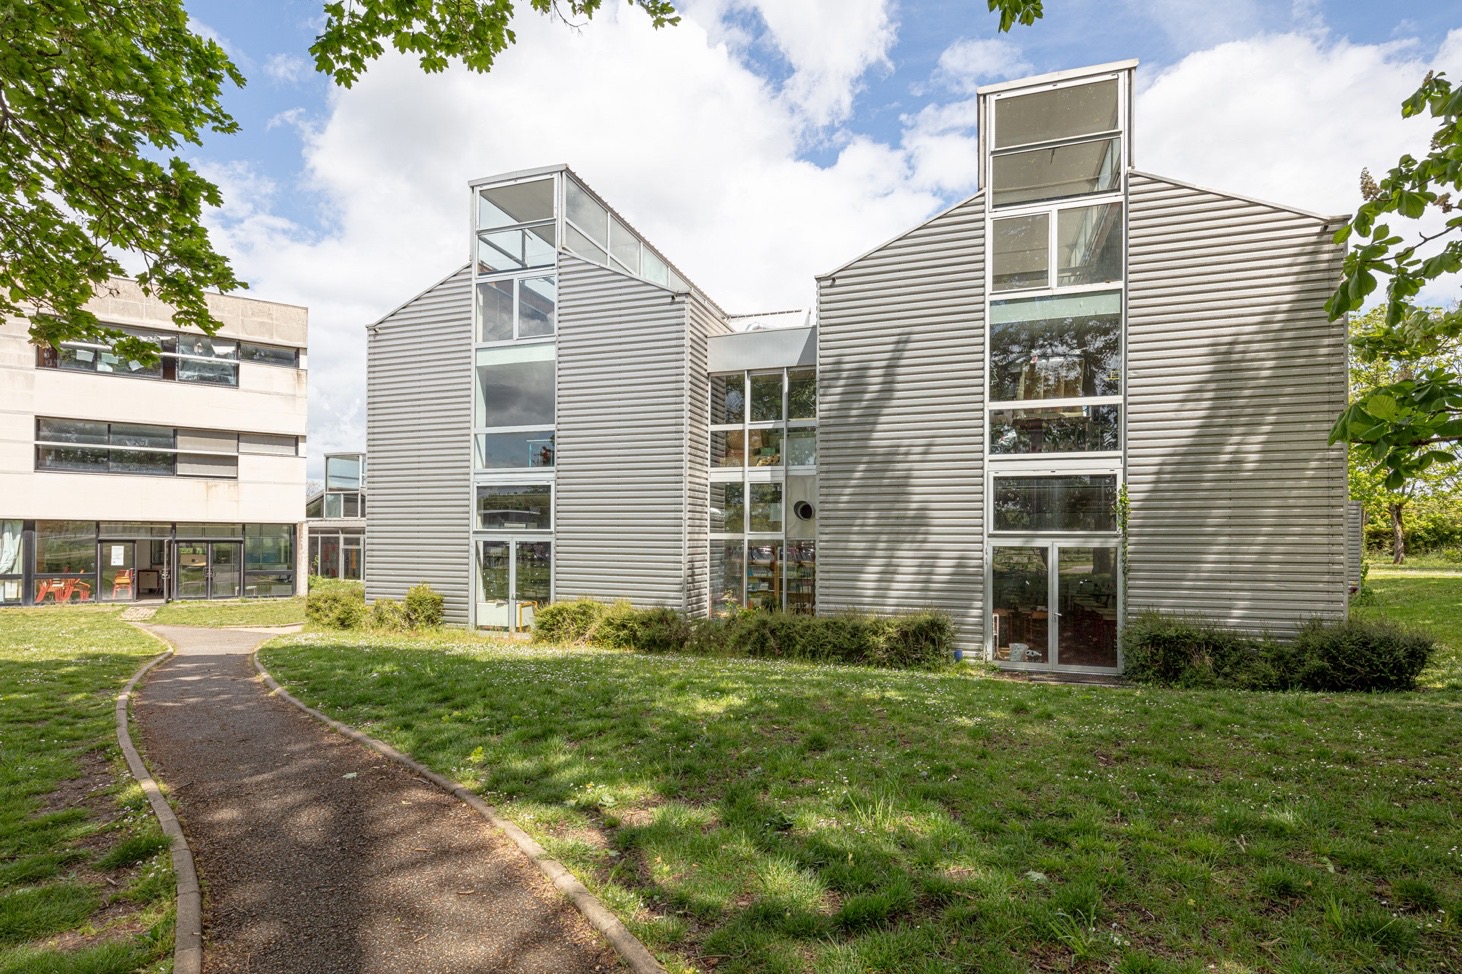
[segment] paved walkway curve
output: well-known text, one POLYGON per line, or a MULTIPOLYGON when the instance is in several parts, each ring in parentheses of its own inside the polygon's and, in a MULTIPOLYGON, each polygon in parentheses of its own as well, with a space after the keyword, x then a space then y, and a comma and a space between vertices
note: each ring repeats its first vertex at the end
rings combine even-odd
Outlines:
POLYGON ((619 960, 522 854, 462 803, 375 753, 328 730, 289 704, 271 697, 256 676, 248 655, 269 632, 147 626, 175 646, 179 654, 152 670, 132 706, 149 761, 170 790, 198 864, 204 891, 204 972, 360 974, 518 972, 569 974, 620 969, 619 960))

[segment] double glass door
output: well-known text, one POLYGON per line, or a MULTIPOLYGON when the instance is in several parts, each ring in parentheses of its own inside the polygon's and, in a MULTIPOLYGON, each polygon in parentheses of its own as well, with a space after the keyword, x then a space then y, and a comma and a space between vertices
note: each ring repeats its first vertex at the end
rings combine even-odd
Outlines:
POLYGON ((552 600, 552 541, 506 538, 477 541, 478 593, 476 623, 478 627, 517 631, 532 627, 534 611, 552 600))
POLYGON ((1115 545, 1087 542, 1053 542, 1034 544, 998 544, 990 549, 991 577, 989 631, 993 660, 1038 669, 1070 669, 1080 671, 1113 671, 1118 668, 1117 631, 1119 585, 1118 550, 1115 545))
POLYGON ((237 541, 180 541, 175 542, 174 597, 180 599, 217 599, 236 598, 240 596, 242 580, 242 543, 237 541))

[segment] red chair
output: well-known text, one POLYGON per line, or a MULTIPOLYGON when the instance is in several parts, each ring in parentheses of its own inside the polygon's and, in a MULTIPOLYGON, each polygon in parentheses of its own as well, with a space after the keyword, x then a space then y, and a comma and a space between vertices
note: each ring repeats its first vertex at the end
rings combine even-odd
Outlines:
POLYGON ((119 594, 124 591, 129 599, 133 597, 133 569, 122 569, 115 576, 111 594, 111 599, 115 601, 119 598, 119 594))

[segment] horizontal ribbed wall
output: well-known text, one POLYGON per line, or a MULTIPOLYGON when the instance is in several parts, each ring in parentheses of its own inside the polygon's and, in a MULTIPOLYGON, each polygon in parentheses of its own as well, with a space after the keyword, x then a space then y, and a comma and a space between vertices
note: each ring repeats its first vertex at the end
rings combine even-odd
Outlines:
POLYGON ((888 612, 936 606, 952 613, 967 647, 980 643, 983 626, 983 201, 980 196, 906 234, 819 282, 818 599, 820 612, 846 607, 888 612))
POLYGON ((696 617, 709 615, 709 582, 708 578, 709 520, 709 396, 708 363, 709 337, 729 332, 729 326, 709 304, 693 292, 688 300, 688 398, 687 421, 688 438, 687 531, 687 613, 696 617))
POLYGON ((555 538, 555 597, 628 598, 637 605, 684 607, 686 588, 685 498, 687 471, 687 314, 685 300, 665 290, 564 254, 560 257, 555 538))
POLYGON ((1319 218, 1133 174, 1130 192, 1129 254, 1127 483, 1131 502, 1128 612, 1148 608, 1199 613, 1238 628, 1284 632, 1310 616, 1345 614, 1345 448, 1326 446, 1328 431, 1347 399, 1345 324, 1328 322, 1322 307, 1338 278, 1342 256, 1319 218))
POLYGON ((448 623, 467 625, 470 577, 470 442, 472 391, 472 321, 470 268, 464 268, 390 315, 371 331, 368 343, 367 392, 367 448, 370 480, 365 557, 367 598, 402 598, 410 586, 426 581, 445 596, 448 623))

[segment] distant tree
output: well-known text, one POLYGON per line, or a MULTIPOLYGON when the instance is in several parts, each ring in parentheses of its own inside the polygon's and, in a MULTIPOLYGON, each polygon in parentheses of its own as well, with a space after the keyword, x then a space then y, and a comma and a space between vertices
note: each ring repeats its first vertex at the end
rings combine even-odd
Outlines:
MULTIPOLYGON (((183 143, 200 144, 205 132, 235 133, 239 125, 220 105, 223 87, 246 82, 219 44, 192 31, 181 0, 115 0, 87 3, 70 0, 0 0, 4 26, 0 33, 0 316, 26 316, 32 341, 53 346, 68 340, 110 341, 122 356, 144 362, 156 360, 157 346, 101 324, 83 305, 125 273, 121 255, 131 253, 144 263, 135 279, 144 291, 175 307, 174 323, 213 334, 221 325, 206 308, 206 290, 229 292, 246 286, 214 247, 201 221, 203 208, 223 205, 220 190, 176 154, 183 143)), ((442 71, 454 60, 483 73, 517 37, 511 29, 514 0, 335 0, 324 5, 325 25, 311 48, 318 70, 348 88, 387 47, 417 56, 424 71, 442 71)), ((572 24, 592 17, 604 0, 530 0, 530 8, 572 24)), ((1003 30, 1041 18, 1042 0, 986 0, 1003 30)), ((680 22, 673 0, 625 0, 646 12, 657 29, 680 22)))
POLYGON ((1462 314, 1456 305, 1445 311, 1419 307, 1415 301, 1422 288, 1444 275, 1462 271, 1462 216, 1451 194, 1462 189, 1462 88, 1456 89, 1440 74, 1428 74, 1421 87, 1402 104, 1402 117, 1415 117, 1425 112, 1438 121, 1428 154, 1419 159, 1406 154, 1379 182, 1364 170, 1360 181, 1365 199, 1353 218, 1335 236, 1336 242, 1350 242, 1340 286, 1326 304, 1331 320, 1361 309, 1378 286, 1378 276, 1388 277, 1382 313, 1352 337, 1352 346, 1360 362, 1393 363, 1399 371, 1393 380, 1375 385, 1354 399, 1334 424, 1329 442, 1349 442, 1382 474, 1386 489, 1397 492, 1435 465, 1455 462, 1462 437, 1462 379, 1454 359, 1438 362, 1438 357, 1462 335, 1462 314), (1406 238, 1381 221, 1391 214, 1413 222, 1430 210, 1448 218, 1434 234, 1410 229, 1406 238))

